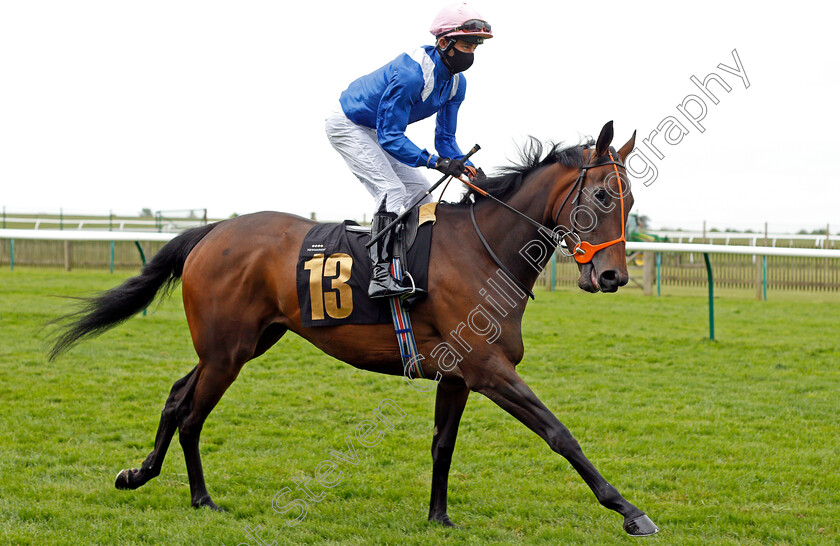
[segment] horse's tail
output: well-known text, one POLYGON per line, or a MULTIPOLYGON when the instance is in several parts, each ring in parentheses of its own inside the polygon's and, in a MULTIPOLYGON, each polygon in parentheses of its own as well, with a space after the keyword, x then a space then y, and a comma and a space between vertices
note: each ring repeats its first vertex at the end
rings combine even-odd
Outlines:
POLYGON ((130 318, 148 306, 162 289, 165 296, 175 285, 182 275, 185 261, 192 250, 218 223, 187 230, 170 241, 144 266, 140 274, 127 280, 120 285, 90 298, 80 298, 84 301, 77 311, 59 318, 52 323, 62 323, 50 352, 50 360, 54 359, 82 339, 98 335, 130 318))

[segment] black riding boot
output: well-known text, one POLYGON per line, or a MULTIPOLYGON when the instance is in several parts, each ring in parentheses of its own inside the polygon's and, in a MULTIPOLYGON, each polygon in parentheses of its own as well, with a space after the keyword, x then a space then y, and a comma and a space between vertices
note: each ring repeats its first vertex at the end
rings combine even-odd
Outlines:
MULTIPOLYGON (((411 292, 413 288, 404 286, 390 274, 392 259, 390 250, 394 232, 393 228, 369 248, 369 252, 372 265, 372 270, 369 294, 369 298, 378 298, 399 296, 411 292)), ((394 213, 380 211, 374 215, 371 225, 371 239, 398 216, 394 213)))

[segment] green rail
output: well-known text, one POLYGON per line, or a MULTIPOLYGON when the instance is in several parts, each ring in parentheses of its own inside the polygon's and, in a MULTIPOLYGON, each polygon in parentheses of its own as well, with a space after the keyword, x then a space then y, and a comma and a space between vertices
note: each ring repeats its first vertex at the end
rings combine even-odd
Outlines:
POLYGON ((661 253, 657 251, 656 256, 656 275, 657 293, 657 297, 661 297, 661 264, 662 260, 661 253))
POLYGON ((710 330, 709 339, 711 340, 715 340, 714 327, 714 313, 713 292, 714 294, 713 285, 713 275, 708 252, 704 254, 704 259, 707 271, 708 279, 709 303, 709 332, 710 330))
POLYGON ((766 254, 763 258, 763 301, 767 301, 767 257, 766 254))

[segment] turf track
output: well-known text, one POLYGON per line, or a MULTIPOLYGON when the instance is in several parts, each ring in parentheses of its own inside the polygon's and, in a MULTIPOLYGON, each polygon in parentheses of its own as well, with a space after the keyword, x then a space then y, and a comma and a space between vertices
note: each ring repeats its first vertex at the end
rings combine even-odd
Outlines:
MULTIPOLYGON (((208 488, 226 514, 192 510, 181 448, 174 441, 161 476, 135 492, 116 491, 111 483, 118 470, 139 464, 151 448, 160 410, 171 384, 195 363, 178 293, 155 311, 76 348, 57 362, 47 364, 38 328, 68 302, 51 295, 78 295, 111 287, 126 276, 77 270, 71 273, 20 268, 0 273, 0 544, 257 544, 246 531, 258 527, 265 544, 428 544, 545 543, 608 544, 639 543, 622 534, 620 517, 600 507, 572 468, 524 427, 478 394, 471 396, 462 425, 450 480, 450 516, 466 529, 453 530, 427 524, 433 394, 417 393, 398 379, 357 371, 324 355, 290 334, 265 356, 249 364, 209 418, 201 438, 208 488), (284 523, 292 516, 272 510, 273 495, 309 475, 385 397, 396 401, 406 414, 375 448, 358 447, 359 465, 343 465, 344 479, 293 528, 284 523)), ((538 292, 525 317, 526 357, 519 371, 550 409, 570 428, 601 472, 660 526, 662 533, 646 541, 665 544, 836 544, 840 537, 840 297, 771 293, 769 302, 755 302, 748 293, 724 293, 717 301, 717 342, 708 342, 704 291, 647 299, 634 290, 614 295, 538 292)))

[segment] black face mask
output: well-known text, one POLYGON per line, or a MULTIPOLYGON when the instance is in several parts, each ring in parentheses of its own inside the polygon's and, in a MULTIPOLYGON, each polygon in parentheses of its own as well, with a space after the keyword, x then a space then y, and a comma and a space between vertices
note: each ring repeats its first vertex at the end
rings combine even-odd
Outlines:
POLYGON ((453 47, 452 48, 453 55, 451 56, 447 53, 442 54, 444 62, 452 74, 462 72, 468 69, 474 63, 474 53, 469 53, 463 52, 453 47))

